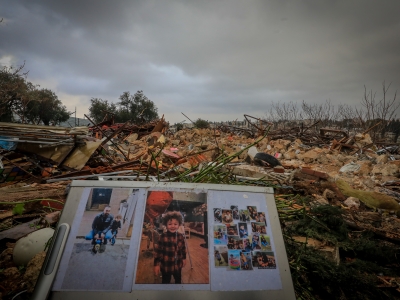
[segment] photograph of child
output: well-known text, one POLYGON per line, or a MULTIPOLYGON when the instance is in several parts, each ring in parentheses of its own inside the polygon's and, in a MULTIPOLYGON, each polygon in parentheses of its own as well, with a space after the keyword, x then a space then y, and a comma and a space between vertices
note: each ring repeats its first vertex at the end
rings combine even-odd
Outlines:
POLYGON ((252 253, 252 260, 253 266, 254 268, 263 269, 276 269, 276 265, 274 253, 272 252, 259 251, 255 251, 253 252, 252 253))
POLYGON ((230 249, 234 249, 235 244, 235 240, 234 240, 233 236, 228 236, 227 248, 230 249))
POLYGON ((207 209, 207 193, 188 193, 176 191, 149 191, 147 195, 143 225, 142 238, 140 239, 139 254, 136 270, 135 284, 198 284, 209 283, 209 265, 203 262, 209 262, 208 249, 203 247, 205 239, 204 227, 206 227, 205 216, 207 209), (202 270, 194 269, 198 265, 202 265, 202 270), (150 235, 152 245, 148 248, 150 235), (196 229, 197 235, 193 233, 196 229), (148 234, 149 229, 151 234, 148 234))
POLYGON ((242 238, 247 238, 248 236, 247 223, 243 223, 239 222, 238 224, 239 230, 239 236, 242 238))
POLYGON ((121 229, 121 222, 122 218, 121 214, 117 214, 114 220, 112 221, 110 230, 112 235, 111 241, 111 245, 114 246, 116 241, 116 238, 118 233, 118 229, 121 229))
POLYGON ((243 239, 242 239, 238 236, 228 236, 228 245, 227 243, 228 249, 234 249, 243 250, 244 248, 243 243, 243 239))
POLYGON ((238 235, 238 231, 237 224, 232 223, 230 224, 226 224, 227 231, 227 235, 229 236, 238 235))
POLYGON ((257 215, 257 220, 255 221, 259 222, 267 224, 266 223, 266 219, 265 212, 258 212, 257 215))
POLYGON ((214 208, 214 222, 217 223, 222 223, 222 217, 221 208, 214 208))
POLYGON ((228 256, 229 270, 240 270, 241 263, 240 262, 240 255, 241 251, 239 250, 228 250, 228 256))
POLYGON ((241 266, 241 270, 251 270, 253 269, 252 264, 252 259, 251 252, 248 252, 242 251, 240 255, 241 266))
POLYGON ((222 212, 222 222, 225 224, 229 224, 233 222, 233 218, 232 211, 227 209, 223 209, 222 212))
POLYGON ((253 234, 251 237, 251 246, 252 250, 259 250, 261 249, 260 242, 260 238, 258 234, 253 234))
POLYGON ((261 234, 260 236, 260 240, 261 250, 265 251, 270 250, 271 250, 270 237, 264 234, 261 234))
POLYGON ((244 245, 243 240, 244 239, 240 238, 236 241, 236 247, 238 248, 235 248, 243 251, 244 249, 244 245))
POLYGON ((257 207, 255 206, 247 206, 247 209, 249 213, 250 219, 251 220, 252 220, 256 221, 257 217, 257 207))
POLYGON ((225 225, 214 225, 214 244, 221 244, 226 245, 227 243, 227 230, 225 225))
POLYGON ((228 265, 228 250, 227 246, 223 246, 221 245, 219 246, 214 246, 214 253, 215 267, 227 267, 228 265))
POLYGON ((257 222, 251 222, 251 226, 252 230, 253 233, 266 234, 266 227, 265 223, 257 222))
POLYGON ((252 247, 252 245, 249 238, 243 238, 243 247, 244 251, 248 252, 253 250, 252 247))
POLYGON ((239 220, 239 211, 238 206, 234 205, 233 205, 229 208, 231 208, 233 216, 233 220, 239 220))
POLYGON ((179 227, 182 225, 183 221, 182 214, 177 211, 170 211, 163 215, 163 224, 166 228, 166 232, 163 232, 160 237, 156 248, 154 260, 154 274, 158 276, 161 270, 162 279, 162 283, 166 284, 171 282, 171 277, 174 277, 174 284, 181 284, 181 273, 182 269, 186 264, 186 246, 185 239, 182 233, 178 232, 179 227))
POLYGON ((250 220, 249 211, 247 210, 240 209, 242 210, 239 210, 240 221, 243 222, 249 222, 250 220))

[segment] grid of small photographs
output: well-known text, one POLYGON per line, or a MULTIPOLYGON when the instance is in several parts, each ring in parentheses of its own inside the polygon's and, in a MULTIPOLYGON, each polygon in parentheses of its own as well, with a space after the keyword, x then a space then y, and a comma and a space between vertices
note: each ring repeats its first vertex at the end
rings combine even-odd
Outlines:
POLYGON ((271 246, 270 238, 267 234, 267 222, 265 212, 259 212, 257 206, 240 207, 233 205, 228 208, 223 207, 219 208, 214 208, 214 223, 213 227, 215 267, 230 270, 250 271, 256 269, 276 269, 275 256, 271 246))

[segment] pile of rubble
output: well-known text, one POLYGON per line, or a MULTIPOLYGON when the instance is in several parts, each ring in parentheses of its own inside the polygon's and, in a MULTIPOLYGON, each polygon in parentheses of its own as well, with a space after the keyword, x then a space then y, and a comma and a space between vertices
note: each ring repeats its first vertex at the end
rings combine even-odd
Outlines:
MULTIPOLYGON (((211 129, 186 129, 173 133, 169 131, 168 123, 163 119, 139 126, 127 123, 117 124, 107 121, 88 127, 67 128, 0 123, 0 209, 0 244, 2 253, 0 259, 3 269, 13 274, 12 249, 16 240, 39 227, 57 223, 57 213, 52 213, 46 208, 61 209, 68 192, 68 183, 73 180, 97 179, 101 177, 107 180, 128 175, 130 180, 174 181, 184 174, 189 177, 195 176, 203 168, 213 163, 222 156, 234 158, 219 168, 237 182, 253 180, 271 183, 278 193, 292 192, 306 195, 311 199, 310 206, 331 205, 340 207, 344 210, 347 224, 358 230, 370 230, 393 243, 400 244, 400 147, 383 148, 373 143, 368 131, 351 135, 342 130, 325 128, 315 130, 315 124, 308 127, 297 127, 284 130, 269 130, 269 124, 260 120, 253 128, 244 130, 227 126, 211 129), (16 213, 13 209, 16 203, 36 199, 26 204, 22 213, 16 213), (19 225, 27 222, 35 224, 32 228, 19 225)), ((11 292, 4 286, 0 285, 1 293, 11 292)), ((23 278, 14 284, 23 284, 23 278)), ((335 253, 333 259, 339 259, 335 253)))

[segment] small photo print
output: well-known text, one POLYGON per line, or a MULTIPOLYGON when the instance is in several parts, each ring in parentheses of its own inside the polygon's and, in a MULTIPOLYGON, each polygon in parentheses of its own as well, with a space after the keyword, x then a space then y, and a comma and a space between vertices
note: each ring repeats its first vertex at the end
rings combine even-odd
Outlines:
POLYGON ((260 236, 257 234, 253 234, 251 237, 251 249, 254 250, 261 250, 260 241, 260 236))
POLYGON ((257 207, 255 206, 247 206, 247 209, 249 213, 250 219, 251 220, 256 221, 257 217, 257 207))
POLYGON ((248 235, 247 223, 238 222, 240 223, 238 223, 239 231, 239 236, 242 238, 247 238, 249 234, 248 235))
POLYGON ((227 209, 222 209, 222 222, 226 224, 232 223, 233 221, 232 211, 227 209))
POLYGON ((270 251, 271 249, 270 237, 264 234, 261 234, 260 236, 260 240, 261 250, 264 251, 270 251))
POLYGON ((256 221, 258 222, 265 223, 266 226, 266 219, 265 212, 258 212, 257 215, 257 219, 256 221))
POLYGON ((227 245, 228 249, 234 249, 243 250, 243 239, 242 239, 238 236, 228 236, 228 241, 227 245))
POLYGON ((229 208, 231 208, 234 221, 235 220, 239 220, 239 211, 238 206, 234 205, 233 205, 229 208))
POLYGON ((226 224, 227 231, 227 235, 231 236, 234 235, 238 235, 238 231, 237 224, 233 223, 229 224, 226 224))
POLYGON ((227 246, 221 245, 216 245, 218 246, 214 246, 214 253, 215 263, 215 267, 227 267, 228 265, 228 250, 227 246))
POLYGON ((265 223, 257 222, 251 222, 251 226, 252 230, 253 233, 266 234, 266 227, 265 223))
POLYGON ((217 223, 222 223, 222 209, 220 208, 214 208, 214 222, 217 223))
POLYGON ((240 255, 241 269, 242 270, 253 270, 252 263, 252 257, 251 252, 248 252, 242 251, 240 255))
POLYGON ((227 243, 227 235, 226 226, 221 224, 222 225, 214 225, 213 229, 214 233, 214 244, 219 244, 226 245, 227 243))
POLYGON ((243 238, 243 247, 244 251, 248 252, 253 250, 252 248, 252 244, 249 237, 245 238, 243 238))
POLYGON ((250 217, 249 212, 248 210, 242 210, 244 209, 240 210, 239 211, 239 218, 241 222, 248 222, 250 221, 250 217))
POLYGON ((228 250, 228 259, 229 269, 232 270, 240 270, 241 265, 240 260, 240 255, 241 251, 239 250, 228 250))
POLYGON ((274 252, 264 251, 253 251, 252 254, 252 260, 253 266, 254 268, 263 269, 276 269, 276 264, 275 259, 274 252))

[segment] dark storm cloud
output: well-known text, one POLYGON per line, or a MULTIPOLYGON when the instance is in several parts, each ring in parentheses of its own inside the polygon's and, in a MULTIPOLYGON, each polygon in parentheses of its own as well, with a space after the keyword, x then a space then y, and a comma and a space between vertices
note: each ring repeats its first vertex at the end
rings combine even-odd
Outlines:
POLYGON ((279 1, 157 1, 8 1, 1 16, 6 20, 0 25, 0 58, 12 57, 12 63, 19 64, 26 60, 30 81, 56 81, 56 92, 79 97, 86 108, 92 96, 116 101, 122 92, 141 90, 160 107, 158 112, 175 117, 182 110, 192 114, 194 118, 207 116, 228 119, 242 118, 244 113, 263 116, 272 102, 287 101, 321 103, 328 99, 335 103, 357 104, 362 96, 365 84, 368 88, 380 91, 382 81, 392 82, 391 90, 400 89, 400 40, 398 36, 400 29, 400 2, 396 1, 305 1, 283 0, 279 1))

